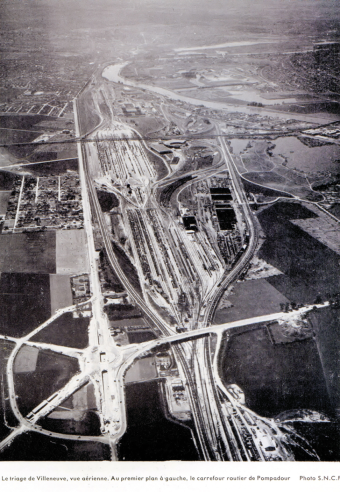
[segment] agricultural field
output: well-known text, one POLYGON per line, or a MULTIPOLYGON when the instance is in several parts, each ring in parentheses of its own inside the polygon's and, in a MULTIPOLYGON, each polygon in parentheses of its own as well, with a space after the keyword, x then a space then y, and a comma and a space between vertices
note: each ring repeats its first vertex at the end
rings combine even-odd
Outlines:
POLYGON ((61 160, 56 160, 45 162, 38 162, 30 164, 26 164, 22 167, 18 166, 17 170, 23 172, 23 171, 28 172, 35 177, 40 177, 53 176, 64 175, 70 172, 78 172, 78 158, 68 158, 61 160))
POLYGON ((83 229, 73 229, 69 230, 56 230, 56 274, 65 274, 74 275, 88 272, 88 262, 87 257, 84 253, 86 249, 86 244, 85 233, 83 229))
POLYGON ((53 119, 46 118, 42 115, 34 115, 12 114, 0 114, 0 124, 1 128, 11 129, 15 129, 17 130, 30 132, 36 130, 36 126, 41 122, 45 120, 53 122, 53 119))
MULTIPOLYGON (((16 393, 18 396, 18 407, 23 415, 27 415, 40 403, 66 384, 72 376, 76 374, 79 369, 77 360, 48 350, 39 350, 36 366, 33 370, 22 372, 14 372, 14 381, 16 393)), ((17 356, 20 357, 20 350, 17 356)))
POLYGON ((136 330, 128 330, 128 335, 129 343, 133 344, 134 343, 139 343, 155 339, 156 338, 155 334, 146 327, 144 328, 146 329, 136 330))
POLYGON ((0 165, 1 169, 11 166, 18 162, 19 160, 14 156, 4 147, 0 147, 0 165))
POLYGON ((96 404, 93 384, 89 383, 78 390, 71 396, 62 402, 63 403, 45 417, 39 420, 39 425, 48 430, 55 432, 67 434, 86 435, 100 435, 100 421, 96 411, 96 404))
POLYGON ((13 272, 20 273, 38 273, 42 274, 51 273, 56 273, 56 231, 45 231, 43 232, 34 232, 18 234, 0 234, 0 271, 9 273, 13 272))
POLYGON ((0 328, 1 334, 10 336, 19 337, 26 335, 45 321, 51 316, 50 297, 50 283, 48 274, 24 273, 2 273, 0 279, 0 309, 2 314, 0 318, 0 328))
POLYGON ((36 370, 38 356, 39 354, 39 349, 35 347, 24 345, 20 350, 15 359, 13 369, 15 374, 33 372, 36 370))
POLYGON ((9 200, 11 193, 10 191, 0 191, 0 215, 5 215, 7 211, 7 208, 9 200))
POLYGON ((134 383, 143 381, 147 381, 153 379, 157 377, 157 372, 155 362, 153 357, 146 357, 136 361, 128 370, 125 376, 125 383, 134 383))
POLYGON ((246 405, 253 410, 263 416, 274 417, 283 411, 291 409, 306 408, 326 412, 330 410, 330 401, 328 396, 326 383, 315 340, 306 340, 285 344, 274 345, 271 341, 265 326, 257 329, 249 329, 238 335, 232 336, 228 343, 223 360, 222 377, 225 384, 236 384, 245 392, 246 405))
POLYGON ((71 284, 69 275, 55 274, 51 274, 50 277, 51 308, 52 315, 59 309, 72 305, 73 301, 72 297, 71 284))
POLYGON ((49 343, 69 347, 83 349, 88 346, 88 332, 90 319, 87 317, 74 317, 72 313, 64 313, 56 319, 32 338, 33 341, 44 343, 49 343))
POLYGON ((0 170, 0 190, 3 191, 11 191, 15 177, 15 175, 14 174, 7 171, 4 171, 0 170))
POLYGON ((12 166, 17 163, 38 162, 77 157, 76 146, 72 141, 74 137, 73 130, 73 120, 69 118, 61 121, 54 117, 41 115, 23 114, 0 114, 0 143, 9 145, 1 150, 1 167, 5 167, 12 166))
POLYGON ((65 439, 52 439, 48 436, 33 432, 28 432, 17 437, 11 446, 5 449, 2 454, 2 461, 64 461, 97 461, 110 460, 110 446, 101 443, 72 441, 65 439))
POLYGON ((58 409, 48 416, 39 420, 39 425, 52 432, 75 435, 98 436, 101 434, 101 429, 99 417, 95 412, 91 411, 83 412, 84 416, 79 419, 79 413, 77 410, 76 418, 73 418, 73 411, 66 411, 58 412, 58 409), (62 414, 62 418, 58 418, 60 414, 62 414), (69 417, 67 418, 68 413, 69 417))
POLYGON ((266 280, 291 301, 299 303, 313 303, 317 295, 324 296, 328 293, 333 294, 340 291, 339 260, 339 255, 321 242, 293 223, 298 220, 316 218, 316 214, 307 208, 296 202, 277 203, 259 212, 258 216, 261 226, 266 234, 266 238, 259 252, 259 257, 281 271, 284 274, 270 277, 266 280))
POLYGON ((340 409, 340 387, 337 376, 340 370, 340 361, 339 357, 340 349, 340 337, 339 314, 337 309, 327 308, 311 314, 310 319, 312 327, 315 333, 315 338, 320 356, 327 384, 328 391, 332 402, 335 414, 339 417, 340 409))
POLYGON ((226 292, 222 298, 214 318, 214 323, 219 324, 273 313, 281 311, 280 304, 290 302, 287 298, 265 279, 256 279, 254 280, 247 280, 235 283, 231 292, 226 292), (224 301, 229 301, 231 307, 223 307, 224 301))
MULTIPOLYGON (((15 144, 23 142, 31 142, 43 134, 41 131, 37 131, 21 130, 11 129, 7 129, 0 129, 0 140, 1 144, 15 144)), ((1 116, 0 119, 1 121, 1 116)))
POLYGON ((176 424, 165 417, 162 409, 163 404, 158 387, 159 383, 155 381, 127 385, 126 390, 127 420, 128 424, 127 431, 120 441, 118 448, 119 460, 136 461, 159 461, 179 459, 184 461, 197 460, 197 454, 190 431, 188 428, 176 424))

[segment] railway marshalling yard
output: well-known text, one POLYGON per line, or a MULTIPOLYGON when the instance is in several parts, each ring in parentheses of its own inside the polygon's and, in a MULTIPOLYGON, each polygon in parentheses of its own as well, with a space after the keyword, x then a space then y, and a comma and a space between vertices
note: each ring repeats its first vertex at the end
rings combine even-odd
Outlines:
MULTIPOLYGON (((232 155, 216 120, 190 116, 188 103, 180 103, 173 120, 169 121, 169 108, 175 104, 165 95, 156 95, 154 103, 161 111, 172 141, 167 147, 167 137, 153 145, 129 124, 129 119, 153 113, 152 94, 147 92, 142 99, 134 84, 107 82, 98 73, 74 101, 82 207, 76 227, 84 225, 88 260, 86 268, 90 284, 90 293, 82 286, 82 296, 73 289, 74 305, 61 307, 51 318, 23 337, 0 337, 15 344, 7 363, 7 379, 9 404, 19 423, 0 444, 0 449, 6 449, 20 433, 31 431, 60 438, 103 443, 111 446, 111 459, 117 459, 117 445, 127 429, 124 377, 130 366, 147 356, 163 358, 157 367, 158 376, 165 380, 164 401, 171 418, 189 424, 199 459, 241 461, 294 460, 292 447, 302 445, 297 435, 281 428, 273 419, 261 417, 247 407, 242 390, 236 385, 224 386, 218 368, 218 356, 223 333, 233 333, 239 328, 277 321, 281 324, 302 325, 309 311, 329 307, 328 301, 241 320, 218 326, 211 324, 215 310, 225 290, 244 273, 258 249, 261 230, 249 202, 232 155), (66 384, 35 406, 24 417, 17 403, 14 372, 20 367, 17 359, 25 346, 52 351, 76 360, 78 368, 66 384), (74 348, 36 341, 35 337, 65 313, 90 317, 88 347, 74 348), (86 405, 77 392, 91 386, 101 427, 96 435, 68 434, 44 428, 43 418, 61 419, 77 418, 77 404, 85 412, 86 405), (139 343, 118 343, 117 332, 112 327, 112 312, 125 310, 127 305, 139 310, 139 316, 157 338, 139 343), (202 164, 188 169, 184 154, 194 147, 191 140, 194 136, 196 150, 201 144, 203 156, 209 151, 209 134, 217 134, 210 151, 216 156, 208 166, 202 164), (104 296, 103 280, 99 256, 104 251, 110 267, 121 284, 120 292, 111 291, 104 296), (99 191, 115 197, 116 203, 107 211, 99 200, 99 191), (138 288, 128 273, 130 267, 136 271, 138 288), (73 409, 64 404, 73 395, 73 409)), ((20 227, 32 219, 19 208, 35 189, 35 203, 39 198, 39 178, 25 186, 26 178, 17 183, 16 212, 8 217, 7 227, 20 227)), ((59 176, 59 180, 41 181, 54 202, 62 201, 65 178, 59 176)), ((306 445, 308 454, 315 458, 313 450, 306 445)), ((123 326, 128 331, 130 319, 123 326)))

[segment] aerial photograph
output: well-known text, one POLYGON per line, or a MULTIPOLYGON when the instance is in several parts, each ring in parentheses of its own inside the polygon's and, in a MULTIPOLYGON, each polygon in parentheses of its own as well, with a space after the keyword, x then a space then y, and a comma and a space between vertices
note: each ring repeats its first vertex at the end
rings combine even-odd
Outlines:
POLYGON ((0 462, 55 461, 340 462, 340 0, 17 0, 0 0, 0 462))

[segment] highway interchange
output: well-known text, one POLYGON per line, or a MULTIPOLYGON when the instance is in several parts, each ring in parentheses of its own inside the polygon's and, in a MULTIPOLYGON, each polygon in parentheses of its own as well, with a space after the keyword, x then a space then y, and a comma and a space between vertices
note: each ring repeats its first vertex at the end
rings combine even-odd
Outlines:
MULTIPOLYGON (((10 405, 19 424, 0 444, 0 451, 10 444, 16 436, 23 432, 32 431, 59 438, 99 441, 110 445, 112 459, 117 460, 116 445, 127 429, 124 381, 126 371, 136 359, 146 352, 170 343, 190 403, 194 438, 200 459, 211 461, 243 461, 294 460, 286 437, 273 420, 260 417, 246 407, 242 401, 225 388, 218 375, 217 360, 222 334, 238 327, 278 320, 282 322, 300 318, 313 308, 321 308, 327 305, 309 306, 291 313, 278 313, 216 326, 211 325, 216 308, 224 292, 241 274, 248 265, 257 247, 259 234, 257 222, 250 208, 232 156, 223 137, 217 137, 224 170, 228 172, 238 205, 242 210, 247 232, 243 252, 230 272, 226 270, 209 288, 201 288, 201 296, 196 304, 197 311, 188 331, 177 334, 175 326, 166 321, 156 309, 133 286, 114 252, 109 231, 97 195, 90 154, 87 146, 97 138, 100 130, 115 127, 115 115, 101 117, 98 127, 85 135, 81 134, 79 120, 78 96, 74 102, 80 177, 90 270, 92 316, 89 335, 89 346, 85 351, 31 342, 31 338, 64 312, 72 311, 74 307, 65 308, 31 333, 20 339, 4 337, 16 344, 7 362, 7 379, 10 405), (17 406, 13 372, 13 364, 20 349, 24 344, 53 350, 78 359, 80 370, 65 387, 40 404, 27 416, 22 416, 17 406), (159 338, 153 341, 119 347, 110 333, 109 321, 104 311, 104 303, 98 272, 97 255, 95 250, 93 228, 95 222, 98 226, 105 251, 112 268, 127 292, 131 303, 140 308, 149 324, 159 338), (90 381, 95 385, 101 423, 101 436, 66 435, 47 431, 38 424, 39 419, 47 415, 78 389, 90 381), (212 336, 217 337, 217 346, 212 350, 212 336)), ((148 200, 131 202, 129 206, 144 209, 147 203, 156 207, 156 188, 162 183, 149 181, 144 190, 148 200)), ((196 172, 193 179, 198 182, 221 171, 221 160, 214 169, 196 172)), ((163 181, 162 185, 171 183, 172 177, 168 176, 163 181)), ((221 133, 216 123, 216 134, 221 133)), ((139 152, 144 160, 146 154, 139 152)), ((205 277, 200 276, 202 285, 205 277)), ((112 130, 112 139, 116 133, 112 130)))

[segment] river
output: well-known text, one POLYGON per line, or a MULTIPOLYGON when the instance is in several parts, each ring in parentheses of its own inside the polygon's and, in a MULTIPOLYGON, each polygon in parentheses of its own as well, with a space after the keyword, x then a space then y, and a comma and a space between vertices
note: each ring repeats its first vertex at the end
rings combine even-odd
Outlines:
POLYGON ((118 64, 110 65, 105 68, 102 73, 102 76, 108 80, 115 83, 121 83, 127 86, 130 86, 156 93, 166 97, 170 99, 179 101, 196 106, 200 105, 207 108, 217 110, 227 110, 230 112, 240 112, 248 114, 258 114, 265 116, 273 117, 275 116, 286 120, 289 119, 314 123, 323 124, 329 123, 338 119, 337 115, 321 114, 307 115, 292 113, 287 113, 250 106, 241 106, 218 102, 201 100, 183 95, 164 88, 140 83, 130 79, 121 76, 120 72, 130 62, 126 62, 118 64))

